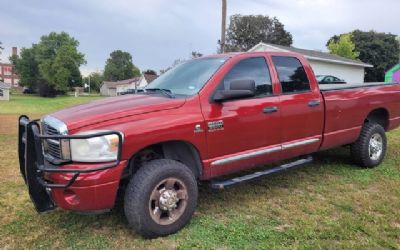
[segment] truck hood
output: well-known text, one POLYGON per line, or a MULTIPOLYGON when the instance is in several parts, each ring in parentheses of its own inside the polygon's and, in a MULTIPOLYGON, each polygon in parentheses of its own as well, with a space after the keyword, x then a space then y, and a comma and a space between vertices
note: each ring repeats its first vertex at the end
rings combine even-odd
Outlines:
POLYGON ((125 96, 111 97, 61 110, 49 115, 58 119, 66 124, 69 131, 77 129, 86 126, 124 117, 170 109, 178 108, 185 103, 185 99, 175 99, 146 95, 123 95, 125 96))

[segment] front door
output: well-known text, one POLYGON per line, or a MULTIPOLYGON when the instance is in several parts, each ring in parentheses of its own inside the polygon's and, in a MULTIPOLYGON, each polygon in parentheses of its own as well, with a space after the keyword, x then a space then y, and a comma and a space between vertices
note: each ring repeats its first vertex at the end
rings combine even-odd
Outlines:
POLYGON ((203 108, 203 113, 207 127, 207 141, 209 150, 211 175, 212 177, 225 174, 258 165, 267 161, 279 159, 280 152, 281 130, 279 96, 274 96, 268 64, 263 56, 241 59, 230 69, 216 89, 228 89, 231 81, 240 80, 254 80, 256 84, 256 97, 226 101, 221 103, 212 103, 203 108))

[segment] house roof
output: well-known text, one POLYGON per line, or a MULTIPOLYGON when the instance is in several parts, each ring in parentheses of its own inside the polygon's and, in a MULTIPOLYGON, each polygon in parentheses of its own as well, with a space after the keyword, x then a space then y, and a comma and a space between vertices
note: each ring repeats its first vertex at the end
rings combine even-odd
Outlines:
POLYGON ((141 77, 134 77, 129 79, 118 81, 103 81, 103 84, 101 85, 106 85, 107 88, 112 89, 116 89, 117 86, 122 85, 126 85, 134 83, 139 81, 141 77))
POLYGON ((7 84, 3 82, 0 81, 0 88, 3 89, 10 89, 11 87, 7 84))
POLYGON ((365 63, 359 60, 354 60, 346 58, 336 55, 324 52, 312 50, 302 49, 290 46, 285 46, 260 42, 260 43, 251 48, 249 51, 256 51, 260 48, 264 47, 268 47, 279 51, 289 52, 293 52, 301 54, 305 57, 310 60, 322 61, 341 64, 351 65, 363 67, 373 67, 373 65, 365 63))
POLYGON ((157 75, 149 74, 145 74, 143 75, 147 83, 148 84, 155 80, 158 76, 157 75))

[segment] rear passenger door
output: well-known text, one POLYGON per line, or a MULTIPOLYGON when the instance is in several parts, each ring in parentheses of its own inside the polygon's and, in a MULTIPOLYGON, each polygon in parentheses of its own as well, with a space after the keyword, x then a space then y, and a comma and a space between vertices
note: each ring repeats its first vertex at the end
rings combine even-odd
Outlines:
POLYGON ((285 56, 272 56, 272 58, 281 87, 281 94, 280 98, 282 126, 282 158, 289 158, 317 151, 322 139, 323 125, 324 119, 323 102, 322 97, 315 83, 311 84, 307 76, 305 69, 297 57, 285 56))

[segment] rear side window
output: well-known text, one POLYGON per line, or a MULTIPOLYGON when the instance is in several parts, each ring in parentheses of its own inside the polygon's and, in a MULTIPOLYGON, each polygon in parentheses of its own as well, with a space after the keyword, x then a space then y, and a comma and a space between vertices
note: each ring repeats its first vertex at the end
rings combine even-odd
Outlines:
POLYGON ((278 75, 281 85, 283 93, 292 93, 308 91, 310 90, 310 86, 308 78, 303 66, 298 59, 293 57, 273 56, 272 59, 278 73, 278 75))
POLYGON ((264 58, 262 57, 256 57, 254 58, 250 58, 242 60, 232 67, 228 73, 224 76, 223 83, 224 89, 229 89, 230 85, 230 82, 237 80, 254 80, 256 87, 256 96, 271 95, 272 93, 272 85, 268 67, 264 58))

